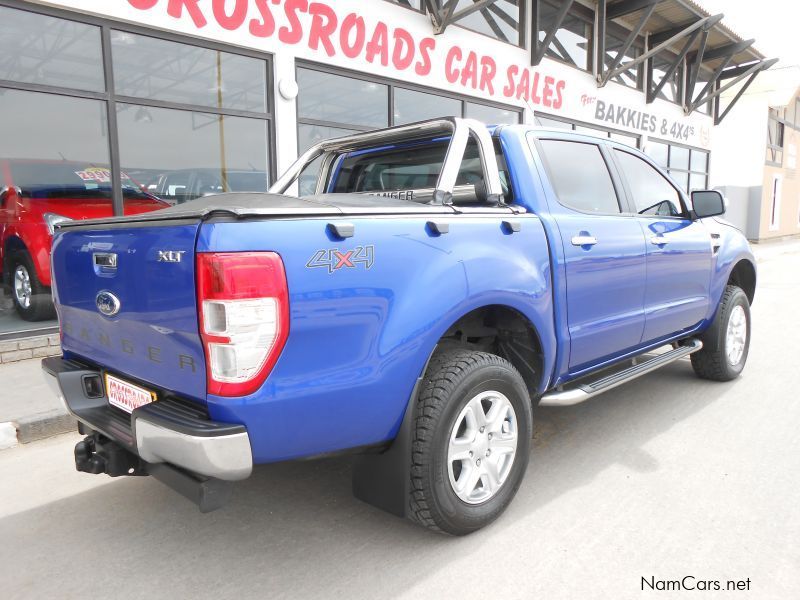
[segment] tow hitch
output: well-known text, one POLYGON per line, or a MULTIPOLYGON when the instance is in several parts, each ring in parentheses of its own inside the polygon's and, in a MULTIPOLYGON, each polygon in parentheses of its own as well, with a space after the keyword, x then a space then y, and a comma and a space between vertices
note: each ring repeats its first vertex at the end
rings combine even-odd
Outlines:
POLYGON ((127 476, 146 476, 150 475, 195 503, 203 514, 218 509, 229 501, 232 488, 231 482, 201 476, 165 463, 148 463, 126 448, 98 432, 81 428, 82 433, 92 432, 76 445, 74 450, 76 470, 93 474, 105 474, 112 477, 127 476))
POLYGON ((112 477, 127 475, 134 476, 148 476, 145 463, 137 456, 116 443, 98 433, 94 433, 85 437, 83 441, 77 443, 74 450, 76 470, 93 474, 106 474, 112 477))

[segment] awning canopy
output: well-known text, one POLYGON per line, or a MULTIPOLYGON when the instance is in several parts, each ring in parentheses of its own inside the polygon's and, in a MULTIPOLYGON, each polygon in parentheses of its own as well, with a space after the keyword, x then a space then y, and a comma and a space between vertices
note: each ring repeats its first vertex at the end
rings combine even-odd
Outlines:
MULTIPOLYGON (((556 35, 575 6, 594 13, 594 71, 599 87, 640 65, 645 68, 644 89, 648 103, 652 102, 667 83, 681 77, 680 102, 687 114, 713 102, 715 124, 721 121, 759 73, 773 65, 778 59, 767 59, 754 48, 754 39, 745 40, 725 26, 722 14, 711 15, 692 0, 597 0, 580 2, 576 0, 532 0, 533 12, 529 20, 534 29, 531 59, 533 65, 539 64, 552 44, 557 42, 556 35), (720 107, 720 94, 741 83, 738 92, 724 108, 720 107), (541 2, 546 2, 552 14, 544 28, 539 18, 541 2), (607 32, 615 29, 614 43, 608 43, 607 32), (620 30, 625 40, 619 44, 620 30), (659 65, 654 75, 654 63, 659 65)), ((473 0, 469 3, 458 0, 423 0, 436 33, 441 33, 450 25, 478 11, 485 12, 499 0, 473 0)))

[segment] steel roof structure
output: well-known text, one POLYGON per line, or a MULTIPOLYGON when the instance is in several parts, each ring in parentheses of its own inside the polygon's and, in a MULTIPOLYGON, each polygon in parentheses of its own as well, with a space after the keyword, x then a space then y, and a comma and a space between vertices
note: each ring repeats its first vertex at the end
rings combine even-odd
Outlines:
MULTIPOLYGON (((599 87, 606 85, 610 80, 638 65, 645 65, 644 89, 648 103, 653 101, 667 82, 679 71, 685 77, 680 101, 687 115, 704 105, 713 101, 714 123, 719 124, 759 73, 775 64, 778 59, 767 59, 754 48, 752 39, 744 40, 723 24, 723 14, 711 15, 692 0, 560 0, 555 18, 550 20, 546 29, 540 26, 539 10, 540 0, 533 0, 533 10, 529 20, 536 35, 532 35, 531 64, 535 66, 541 62, 573 5, 589 5, 594 11, 594 72, 599 87), (615 45, 613 57, 608 51, 606 30, 611 23, 627 32, 627 37, 621 47, 615 45), (725 107, 720 107, 720 94, 741 84, 737 92, 725 107), (658 60, 665 74, 656 82, 653 71, 653 60, 658 60), (644 47, 634 59, 626 60, 626 53, 635 45, 644 47), (706 83, 699 92, 694 91, 698 82, 706 83), (541 41, 538 32, 545 33, 541 41)), ((462 0, 424 0, 424 4, 433 24, 434 33, 441 33, 449 26, 478 11, 490 25, 505 14, 497 5, 499 0, 472 0, 471 4, 462 0)), ((517 5, 522 0, 502 0, 517 5)))

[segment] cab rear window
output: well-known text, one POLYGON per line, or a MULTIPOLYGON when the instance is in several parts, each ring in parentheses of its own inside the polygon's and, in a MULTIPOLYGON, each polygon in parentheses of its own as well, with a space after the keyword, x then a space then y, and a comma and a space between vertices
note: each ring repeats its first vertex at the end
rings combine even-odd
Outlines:
MULTIPOLYGON (((396 192, 399 197, 426 202, 431 197, 424 193, 413 194, 408 192, 431 190, 436 186, 443 164, 449 140, 439 142, 421 145, 404 146, 353 153, 343 158, 334 172, 334 180, 328 191, 335 193, 374 193, 383 194, 396 192)), ((483 174, 477 144, 471 140, 467 146, 462 164, 456 182, 457 187, 474 186, 483 182, 483 174)), ((501 180, 505 189, 509 190, 507 173, 503 156, 498 146, 497 157, 501 180)), ((456 197, 456 202, 470 203, 477 200, 474 193, 471 199, 461 194, 456 197)))

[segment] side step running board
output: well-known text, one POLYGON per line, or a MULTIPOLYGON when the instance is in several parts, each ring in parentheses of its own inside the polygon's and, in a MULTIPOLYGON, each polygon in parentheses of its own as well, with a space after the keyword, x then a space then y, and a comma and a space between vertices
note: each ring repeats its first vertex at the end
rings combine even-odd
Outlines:
POLYGON ((567 406, 580 403, 592 397, 609 390, 682 358, 702 349, 703 345, 699 339, 692 339, 679 347, 590 383, 580 384, 574 388, 566 390, 557 390, 544 394, 539 403, 543 406, 567 406))

